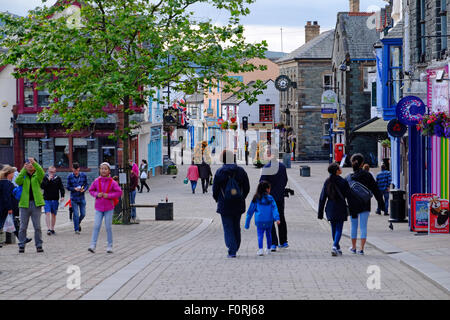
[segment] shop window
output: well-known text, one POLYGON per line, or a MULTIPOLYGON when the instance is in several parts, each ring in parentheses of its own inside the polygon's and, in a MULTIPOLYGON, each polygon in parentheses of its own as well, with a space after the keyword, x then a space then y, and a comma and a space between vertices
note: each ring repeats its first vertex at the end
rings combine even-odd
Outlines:
POLYGON ((73 162, 78 162, 80 166, 81 167, 86 168, 88 167, 87 154, 87 140, 83 138, 73 138, 73 162))
POLYGON ((54 142, 55 146, 54 150, 55 154, 55 166, 59 168, 68 168, 69 166, 69 139, 67 138, 55 138, 54 142))

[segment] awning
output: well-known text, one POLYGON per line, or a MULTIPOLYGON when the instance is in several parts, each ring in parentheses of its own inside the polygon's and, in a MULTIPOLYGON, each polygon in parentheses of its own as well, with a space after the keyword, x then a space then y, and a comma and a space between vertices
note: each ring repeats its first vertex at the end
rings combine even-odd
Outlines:
POLYGON ((369 134, 387 133, 387 127, 388 121, 384 121, 383 119, 376 117, 374 117, 362 123, 354 128, 351 132, 352 134, 356 134, 360 133, 369 134))

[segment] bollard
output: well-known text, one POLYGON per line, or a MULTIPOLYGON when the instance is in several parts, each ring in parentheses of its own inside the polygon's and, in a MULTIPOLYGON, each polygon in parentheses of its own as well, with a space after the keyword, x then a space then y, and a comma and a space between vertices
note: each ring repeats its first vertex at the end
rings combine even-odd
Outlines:
POLYGON ((300 176, 306 177, 310 177, 310 167, 308 166, 301 166, 300 171, 300 176))
POLYGON ((155 220, 173 220, 173 203, 158 203, 158 205, 155 209, 155 220))

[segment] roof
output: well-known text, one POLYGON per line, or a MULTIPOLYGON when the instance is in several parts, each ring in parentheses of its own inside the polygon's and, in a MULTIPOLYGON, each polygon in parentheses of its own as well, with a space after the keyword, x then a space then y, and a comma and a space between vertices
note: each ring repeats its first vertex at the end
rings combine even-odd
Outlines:
POLYGON ((193 94, 186 97, 186 103, 204 102, 204 97, 203 93, 199 93, 197 92, 193 94))
MULTIPOLYGON (((249 88, 243 89, 242 89, 228 98, 222 101, 222 104, 226 104, 237 105, 239 104, 244 100, 246 99, 242 98, 238 98, 237 93, 242 92, 251 92, 253 89, 255 83, 254 81, 247 83, 248 87, 249 88)), ((274 81, 270 79, 265 82, 266 85, 269 81, 274 81)))
POLYGON ((284 62, 292 60, 301 59, 332 59, 332 50, 334 39, 334 29, 324 32, 290 53, 276 61, 277 63, 284 62))
POLYGON ((383 39, 394 39, 403 38, 403 21, 399 21, 393 28, 389 29, 388 34, 388 35, 383 37, 383 39))
POLYGON ((352 133, 385 133, 387 132, 387 128, 388 122, 383 120, 383 119, 376 117, 374 117, 362 123, 356 127, 352 130, 352 133))
POLYGON ((373 52, 373 46, 380 38, 380 32, 377 31, 375 25, 373 28, 369 28, 371 19, 371 14, 365 13, 358 13, 338 12, 336 29, 340 31, 341 38, 344 43, 344 51, 349 54, 351 59, 375 59, 375 56, 373 52))

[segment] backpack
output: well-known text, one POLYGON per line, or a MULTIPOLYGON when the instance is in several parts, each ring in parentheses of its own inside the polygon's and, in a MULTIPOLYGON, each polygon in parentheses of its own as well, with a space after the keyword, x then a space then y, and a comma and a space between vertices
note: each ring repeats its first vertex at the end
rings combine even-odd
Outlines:
POLYGON ((13 190, 13 196, 14 196, 16 200, 20 201, 21 196, 23 188, 23 186, 21 185, 16 187, 13 190))
MULTIPOLYGON (((114 208, 117 204, 118 204, 119 200, 118 198, 109 198, 109 200, 112 200, 114 208)), ((113 180, 112 178, 111 178, 108 185, 107 190, 106 189, 105 193, 109 193, 109 191, 110 191, 113 180)), ((99 191, 102 192, 101 188, 101 184, 99 179, 98 181, 99 191)))
POLYGON ((370 202, 372 195, 373 195, 371 191, 365 186, 361 183, 352 179, 352 174, 349 174, 346 178, 349 184, 352 196, 353 196, 360 201, 364 203, 370 202))
POLYGON ((235 172, 230 176, 229 177, 224 190, 222 190, 222 193, 225 201, 229 201, 233 202, 239 200, 241 200, 243 197, 241 188, 239 184, 235 178, 236 174, 236 172, 235 172))

